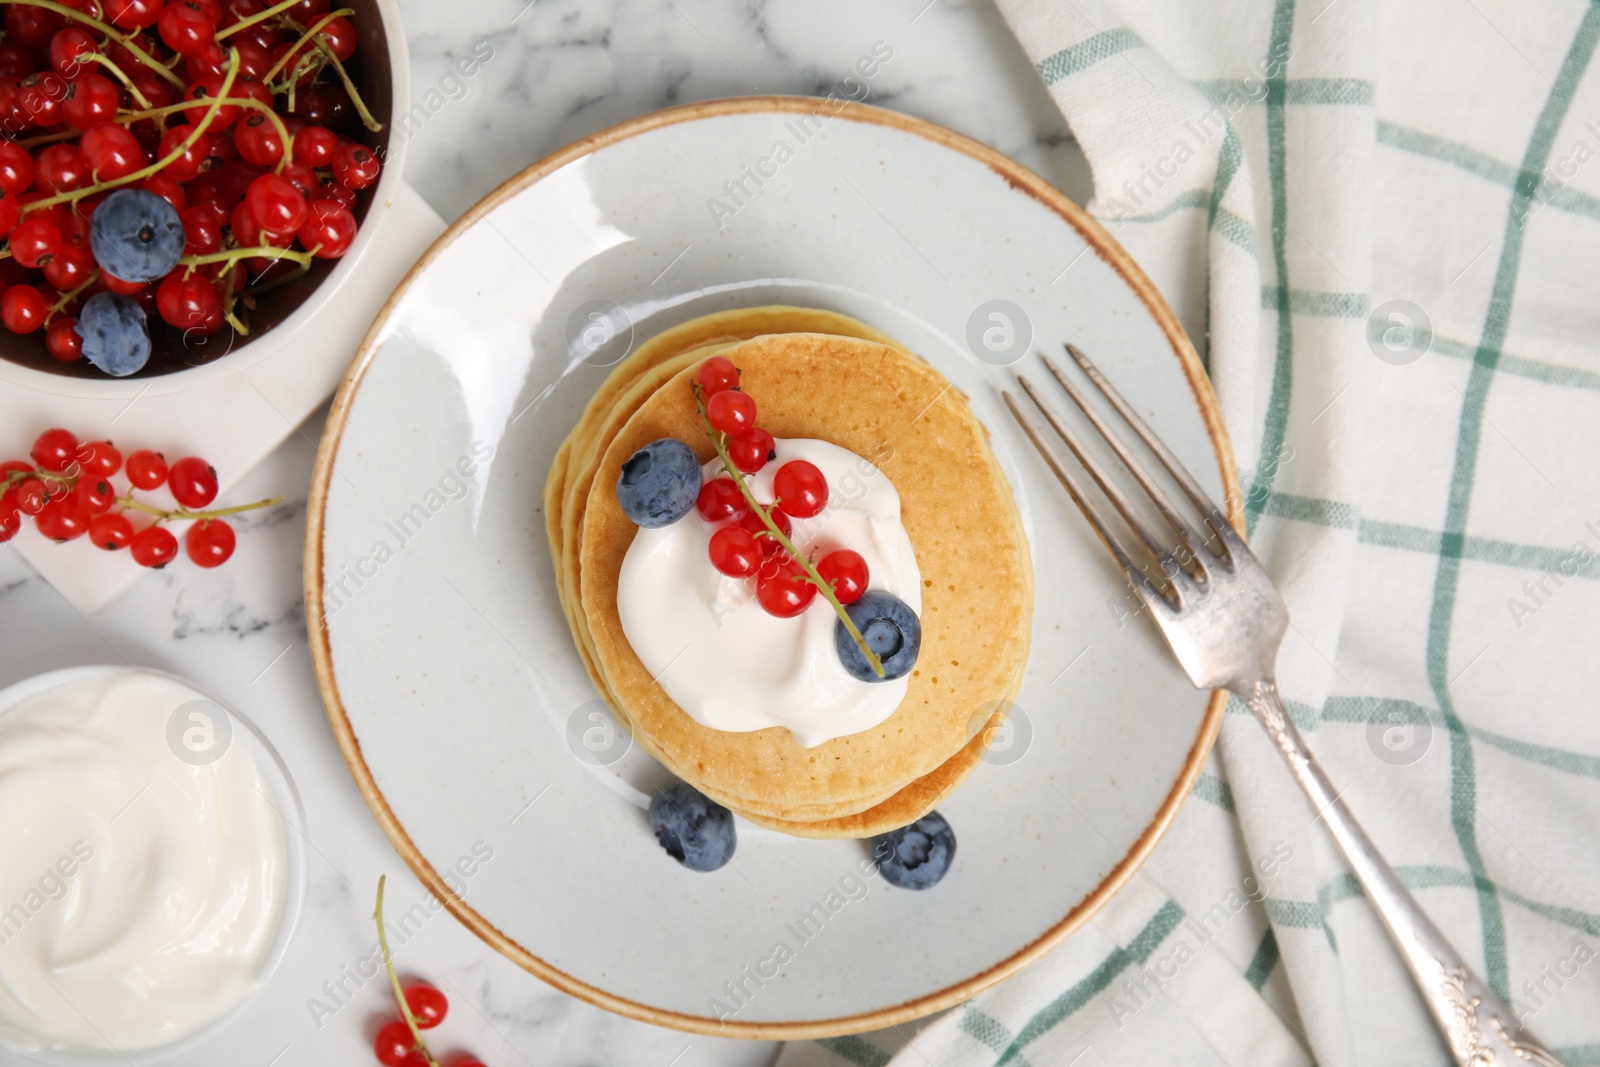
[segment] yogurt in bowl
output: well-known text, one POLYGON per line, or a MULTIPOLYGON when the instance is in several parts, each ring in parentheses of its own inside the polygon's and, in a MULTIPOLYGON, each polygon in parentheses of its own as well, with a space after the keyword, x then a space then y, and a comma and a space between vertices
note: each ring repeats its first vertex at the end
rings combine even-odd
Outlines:
POLYGON ((0 1046, 50 1063, 145 1062, 172 1054, 211 1035, 263 985, 285 952, 304 898, 305 863, 299 800, 278 755, 247 720, 181 680, 155 670, 91 666, 42 674, 0 692, 0 912, 0 1046))

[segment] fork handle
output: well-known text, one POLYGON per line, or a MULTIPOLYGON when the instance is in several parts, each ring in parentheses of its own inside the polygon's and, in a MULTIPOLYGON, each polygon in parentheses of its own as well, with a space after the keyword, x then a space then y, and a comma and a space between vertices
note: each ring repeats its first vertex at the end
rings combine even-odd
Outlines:
POLYGON ((1295 777, 1347 860, 1404 961, 1458 1064, 1468 1067, 1521 1063, 1550 1067, 1561 1067, 1558 1060, 1525 1029, 1495 991, 1473 972, 1417 904, 1342 800, 1288 715, 1274 681, 1264 680, 1235 689, 1273 739, 1295 777))

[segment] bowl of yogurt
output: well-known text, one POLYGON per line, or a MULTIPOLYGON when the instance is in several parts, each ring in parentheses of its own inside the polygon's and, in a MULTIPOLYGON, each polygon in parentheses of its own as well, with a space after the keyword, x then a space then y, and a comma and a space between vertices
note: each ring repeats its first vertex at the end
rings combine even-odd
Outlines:
POLYGON ((0 691, 0 959, 0 1047, 50 1065, 148 1064, 199 1044, 225 1026, 266 982, 287 951, 305 896, 304 812, 286 768, 267 740, 243 715, 178 677, 145 668, 101 666, 64 669, 36 676, 0 691))

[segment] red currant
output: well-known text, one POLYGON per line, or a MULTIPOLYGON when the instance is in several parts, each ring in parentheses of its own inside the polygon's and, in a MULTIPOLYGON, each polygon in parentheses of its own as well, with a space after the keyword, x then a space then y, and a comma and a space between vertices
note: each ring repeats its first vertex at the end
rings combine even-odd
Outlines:
POLYGON ((728 446, 729 455, 735 467, 745 474, 753 474, 761 470, 770 459, 775 458, 775 443, 772 435, 763 429, 756 427, 735 436, 728 446))
POLYGON ((176 211, 182 211, 187 205, 185 192, 182 185, 167 175, 157 173, 139 182, 139 188, 154 193, 168 201, 176 211))
POLYGON ((101 122, 92 125, 83 132, 79 142, 80 152, 98 181, 107 181, 122 177, 139 169, 146 164, 144 151, 134 136, 126 129, 112 122, 101 122))
POLYGON ((0 511, 0 544, 9 541, 19 532, 22 524, 22 516, 17 510, 0 511))
POLYGON ((104 550, 113 551, 128 547, 134 538, 134 529, 130 520, 119 512, 98 515, 91 519, 88 532, 90 541, 104 550))
POLYGON ((737 388, 741 371, 729 360, 720 356, 712 356, 702 363, 697 375, 697 379, 704 394, 709 396, 724 390, 737 388))
POLYGON ((172 326, 185 330, 203 325, 222 305, 214 284, 200 274, 186 274, 186 269, 180 266, 163 278, 157 289, 157 306, 161 318, 172 326))
POLYGON ((131 484, 136 488, 147 491, 157 489, 167 481, 168 467, 161 453, 145 449, 141 449, 130 454, 126 461, 126 473, 131 484))
POLYGON ((754 426, 756 417, 756 404, 749 395, 734 389, 728 389, 713 394, 707 401, 708 420, 714 429, 730 435, 735 435, 754 426))
POLYGON ((72 290, 87 281, 95 268, 95 264, 92 254, 85 245, 69 242, 61 246, 43 266, 42 273, 46 282, 60 291, 72 290))
POLYGON ((11 235, 10 245, 13 257, 19 265, 31 269, 41 267, 51 259, 60 248, 63 240, 61 233, 56 224, 36 213, 18 223, 11 235))
POLYGON ((706 521, 713 522, 741 519, 749 513, 748 503, 731 478, 719 477, 707 482, 703 485, 696 502, 699 513, 706 521))
POLYGON ((374 1041, 374 1051, 379 1063, 389 1067, 404 1067, 408 1056, 415 1047, 415 1040, 407 1024, 402 1020, 396 1020, 384 1025, 378 1032, 374 1041))
POLYGON ((97 478, 108 478, 114 475, 122 468, 122 453, 108 440, 99 440, 82 443, 77 451, 76 458, 80 468, 85 475, 97 478))
POLYGON ((54 33, 49 44, 50 65, 59 73, 69 78, 79 73, 81 57, 96 51, 94 39, 89 33, 76 26, 68 26, 54 33))
POLYGON ((193 456, 182 458, 172 464, 168 472, 168 484, 173 497, 182 507, 193 510, 205 507, 215 499, 218 491, 218 484, 215 470, 204 460, 193 456))
POLYGON ((234 552, 236 541, 235 533, 228 523, 220 519, 200 520, 192 525, 186 533, 184 539, 186 551, 191 561, 204 568, 216 567, 227 561, 234 552))
MULTIPOLYGON (((190 124, 199 124, 204 122, 212 100, 220 94, 223 78, 215 74, 196 79, 183 96, 185 100, 195 101, 195 106, 187 108, 183 113, 190 124)), ((205 127, 208 133, 215 134, 222 132, 232 125, 238 117, 240 110, 239 105, 225 104, 218 108, 215 119, 205 127)), ((242 84, 236 82, 235 89, 243 95, 242 84)))
POLYGON ((25 113, 34 125, 44 129, 53 126, 63 121, 63 104, 68 95, 67 82, 54 70, 30 74, 21 80, 17 99, 25 113))
POLYGON ((118 278, 102 267, 101 276, 101 281, 109 291, 122 295, 135 296, 141 294, 146 291, 148 283, 142 282, 131 282, 118 278))
POLYGON ((38 329, 42 325, 48 310, 44 296, 36 287, 24 284, 8 287, 0 298, 0 321, 13 333, 26 334, 38 329))
POLYGON ((830 585, 841 604, 849 604, 857 601, 866 590, 869 578, 868 567, 863 557, 853 550, 841 549, 826 553, 815 566, 821 579, 830 585))
POLYGON ((14 229, 20 219, 20 204, 17 197, 7 190, 0 188, 0 236, 9 235, 14 229))
POLYGON ((318 194, 320 198, 334 201, 339 203, 347 209, 353 209, 355 202, 355 192, 343 183, 336 180, 330 180, 323 183, 318 194))
POLYGON ((340 62, 346 62, 353 56, 357 48, 356 30, 353 24, 348 18, 341 16, 330 20, 317 35, 330 49, 340 62))
POLYGON ((759 571, 756 582, 757 600, 766 612, 780 618, 790 618, 801 614, 815 597, 818 588, 809 581, 802 566, 790 556, 771 561, 759 571))
POLYGON ((96 479, 85 477, 78 481, 72 494, 86 513, 92 516, 107 512, 116 503, 116 494, 109 481, 103 478, 96 479))
MULTIPOLYGON (((739 521, 738 525, 755 536, 762 547, 764 554, 769 556, 782 550, 782 546, 772 535, 759 515, 753 509, 739 521)), ((789 516, 776 507, 770 507, 769 513, 774 523, 786 538, 790 535, 792 528, 789 516)))
POLYGON ((130 543, 130 554, 138 565, 154 569, 162 568, 176 558, 178 550, 177 538, 163 526, 152 526, 136 533, 130 543))
POLYGON ((350 211, 337 201, 318 199, 307 205, 307 217, 298 230, 298 237, 301 244, 318 258, 328 259, 342 256, 354 241, 358 228, 356 221, 350 211))
POLYGON ((795 518, 810 518, 820 513, 827 505, 828 491, 826 480, 819 468, 808 461, 795 460, 784 464, 776 473, 773 484, 774 494, 785 512, 795 518))
POLYGON ((45 47, 53 35, 63 24, 63 16, 45 9, 8 4, 5 16, 6 32, 19 43, 31 48, 45 47))
POLYGON ((45 430, 36 438, 31 450, 31 457, 40 469, 56 473, 65 473, 73 466, 79 453, 80 443, 74 434, 63 428, 56 427, 45 430))
POLYGON ((14 40, 0 41, 0 79, 19 78, 35 70, 35 56, 29 48, 14 40))
MULTIPOLYGON (((188 181, 199 175, 210 150, 212 140, 209 134, 201 134, 192 145, 176 158, 164 164, 160 172, 178 182, 188 181)), ((161 138, 157 151, 158 159, 165 160, 179 150, 193 132, 194 126, 185 124, 171 127, 161 138)))
POLYGON ((367 147, 354 141, 339 146, 335 153, 332 168, 335 177, 353 190, 360 190, 373 184, 379 176, 381 165, 375 154, 367 147))
POLYGON ((76 329, 77 322, 74 318, 63 316, 53 320, 47 329, 46 338, 46 347, 52 357, 62 362, 73 362, 82 356, 82 340, 76 329))
POLYGON ((58 542, 63 542, 77 538, 87 532, 91 516, 74 494, 53 499, 45 504, 36 517, 36 527, 41 535, 58 542))
POLYGON ((203 5, 193 0, 176 0, 162 7, 158 20, 158 30, 162 40, 177 53, 187 56, 196 54, 209 45, 215 45, 216 20, 208 17, 203 5))
POLYGON ((309 201, 316 197, 320 190, 322 184, 311 167, 301 163, 290 163, 280 172, 281 176, 299 191, 303 199, 309 201))
POLYGON ((325 127, 309 125, 293 135, 292 152, 294 161, 313 168, 330 167, 339 143, 337 135, 325 127))
POLYGON ((20 509, 30 515, 37 516, 47 504, 50 498, 44 483, 38 479, 32 479, 21 483, 12 490, 15 494, 14 503, 20 509))
POLYGON ((276 127, 264 113, 253 112, 236 126, 234 138, 240 157, 254 164, 265 166, 276 164, 283 154, 284 148, 283 140, 276 127))
POLYGON ((33 181, 35 169, 33 159, 27 150, 10 140, 0 140, 0 186, 13 195, 20 194, 28 190, 33 181))
POLYGON ((186 242, 184 251, 186 255, 205 255, 217 252, 221 248, 222 236, 222 229, 209 208, 196 205, 185 208, 180 214, 185 231, 186 242))
POLYGON ((750 532, 738 525, 730 525, 717 530, 711 537, 708 548, 708 554, 713 567, 721 573, 731 577, 740 578, 750 577, 756 573, 764 557, 762 548, 750 532))
POLYGON ((98 123, 111 121, 116 114, 120 97, 117 87, 110 79, 92 71, 83 71, 72 78, 63 105, 63 113, 67 122, 83 131, 98 123))
POLYGON ((35 181, 39 190, 51 195, 72 191, 90 183, 89 169, 78 148, 71 144, 56 144, 43 149, 37 158, 35 181))
POLYGON ((404 994, 407 1005, 417 1024, 420 1029, 431 1029, 442 1023, 448 1012, 448 1001, 445 995, 436 988, 425 983, 418 983, 405 988, 404 994))
POLYGON ((126 30, 142 30, 156 23, 159 19, 163 0, 104 0, 104 10, 106 21, 119 28, 126 30))

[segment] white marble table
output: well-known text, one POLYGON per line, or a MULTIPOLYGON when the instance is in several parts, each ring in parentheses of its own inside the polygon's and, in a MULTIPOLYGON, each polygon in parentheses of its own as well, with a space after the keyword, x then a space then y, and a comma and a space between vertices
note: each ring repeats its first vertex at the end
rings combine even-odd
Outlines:
MULTIPOLYGON (((839 92, 854 61, 880 39, 895 49, 865 100, 943 123, 1015 156, 1082 201, 1089 195, 1089 176, 1061 118, 995 11, 981 0, 472 0, 402 0, 414 69, 414 99, 430 111, 413 129, 407 176, 443 217, 453 219, 500 181, 561 144, 622 119, 673 104, 730 95, 839 92), (452 75, 453 61, 471 52, 484 62, 469 81, 452 75)), ((389 875, 392 907, 407 909, 424 895, 372 820, 331 739, 313 677, 301 607, 301 557, 306 491, 321 426, 319 413, 230 495, 237 502, 283 493, 286 504, 241 523, 237 553, 227 566, 209 573, 182 562, 148 575, 103 614, 82 617, 7 546, 0 553, 0 686, 55 667, 98 662, 150 665, 188 677, 238 706, 266 731, 291 768, 308 810, 312 851, 307 911, 286 963, 245 1015, 220 1038, 175 1063, 256 1066, 371 1064, 370 1036, 394 1004, 380 980, 362 983, 347 972, 371 945, 371 896, 379 874, 389 875), (342 1006, 332 1017, 312 1009, 313 998, 342 1006)), ((613 1016, 555 991, 521 971, 441 913, 397 955, 402 973, 425 976, 451 993, 452 1013, 436 1051, 470 1050, 493 1067, 557 1064, 698 1067, 770 1063, 775 1046, 682 1035, 613 1016)))

